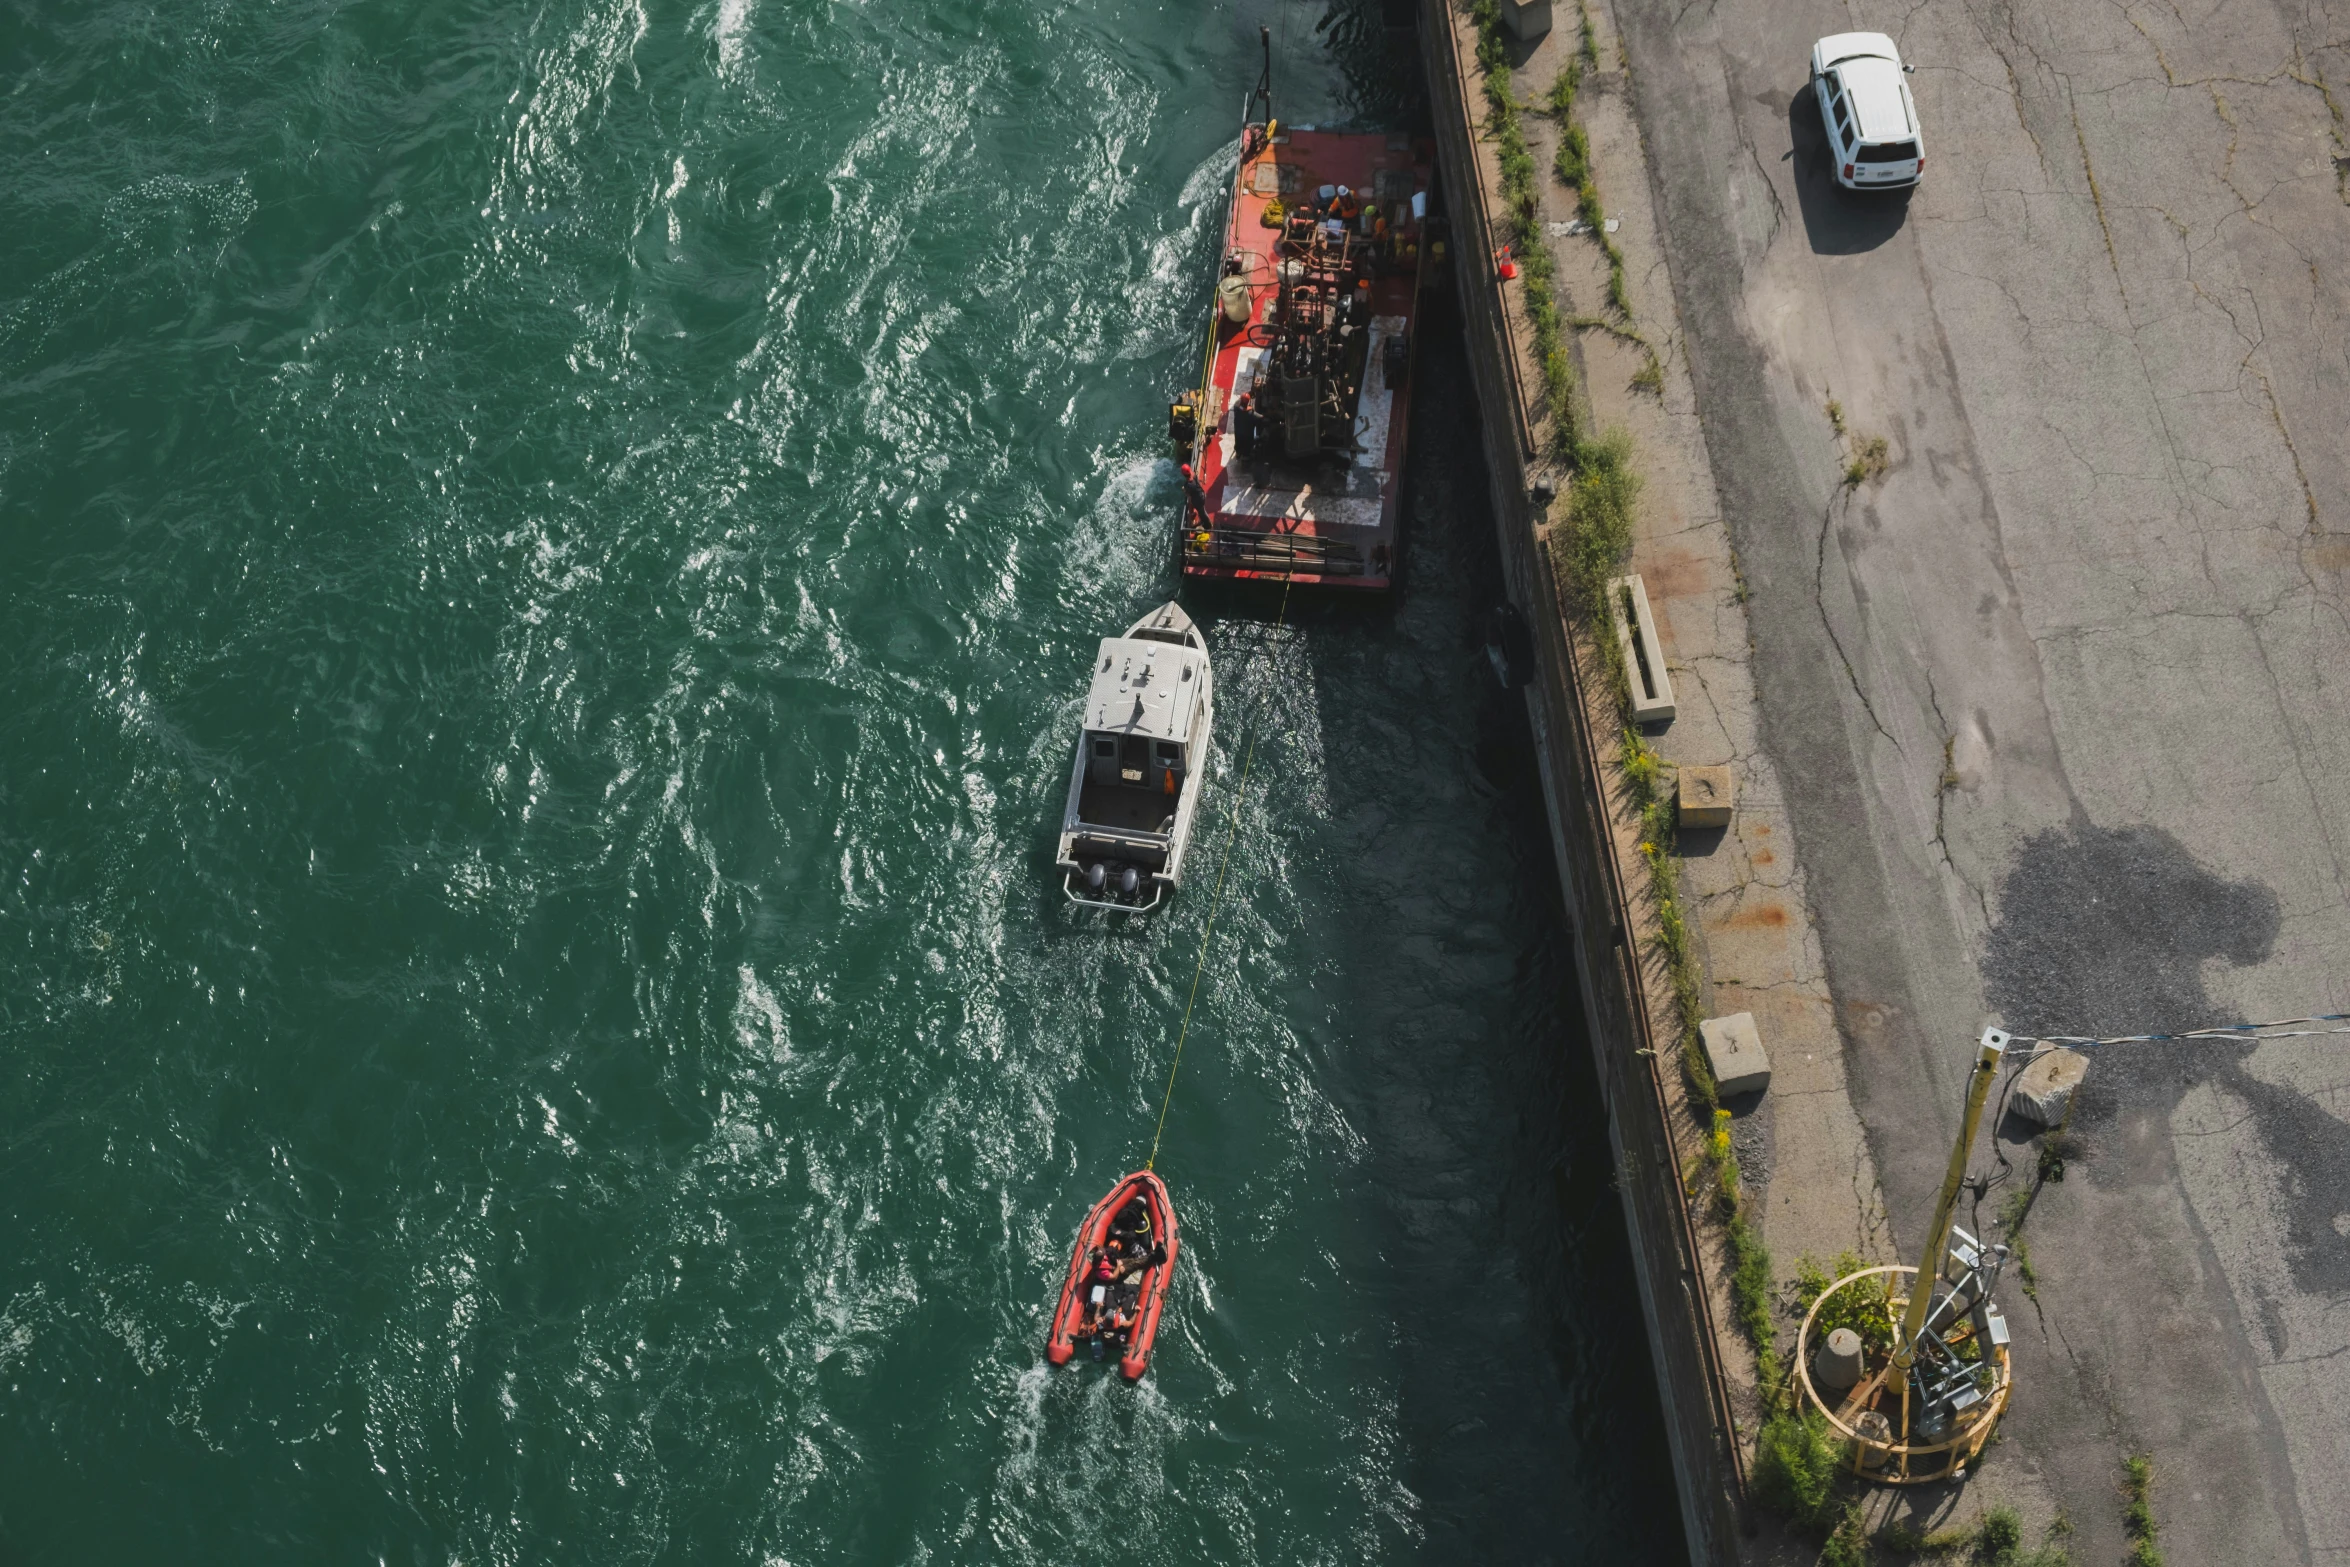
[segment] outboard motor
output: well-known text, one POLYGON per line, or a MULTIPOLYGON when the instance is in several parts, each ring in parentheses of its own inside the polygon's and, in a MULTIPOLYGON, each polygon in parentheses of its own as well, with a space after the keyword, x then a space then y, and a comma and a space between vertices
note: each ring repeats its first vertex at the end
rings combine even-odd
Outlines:
POLYGON ((1118 883, 1120 892, 1130 897, 1136 893, 1139 883, 1138 870, 1129 864, 1120 871, 1118 883))
POLYGON ((1103 889, 1106 878, 1106 866, 1097 860, 1085 868, 1085 881, 1089 890, 1098 893, 1103 889))

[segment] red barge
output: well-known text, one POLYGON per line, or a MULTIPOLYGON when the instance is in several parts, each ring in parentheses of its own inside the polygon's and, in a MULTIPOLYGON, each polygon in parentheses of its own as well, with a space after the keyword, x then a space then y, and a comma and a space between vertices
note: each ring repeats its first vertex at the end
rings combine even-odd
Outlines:
POLYGON ((1172 407, 1171 436, 1188 473, 1177 555, 1186 578, 1267 579, 1377 593, 1394 585, 1400 546, 1400 483, 1409 425, 1409 386, 1421 285, 1443 253, 1430 217, 1431 150, 1407 135, 1284 126, 1271 114, 1269 52, 1265 74, 1248 106, 1197 391, 1172 407))

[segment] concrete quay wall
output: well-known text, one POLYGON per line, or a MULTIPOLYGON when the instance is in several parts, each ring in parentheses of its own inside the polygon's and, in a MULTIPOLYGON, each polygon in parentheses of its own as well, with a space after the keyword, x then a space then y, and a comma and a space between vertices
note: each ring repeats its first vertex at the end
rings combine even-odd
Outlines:
POLYGON ((1640 1296, 1678 1487, 1690 1560, 1705 1567, 1737 1561, 1743 1479, 1711 1304, 1701 1275, 1699 1246, 1682 1189, 1661 1065, 1673 1052, 1661 1051, 1626 937, 1632 914, 1613 836, 1605 824, 1599 759, 1542 536, 1547 509, 1531 497, 1543 467, 1528 417, 1515 325, 1491 260, 1496 249, 1477 152, 1473 62, 1462 59, 1445 0, 1422 0, 1418 28, 1432 103, 1442 191, 1454 232, 1453 274, 1479 403, 1500 553, 1508 591, 1534 631, 1536 673, 1526 692, 1589 1038, 1606 1109, 1640 1296))

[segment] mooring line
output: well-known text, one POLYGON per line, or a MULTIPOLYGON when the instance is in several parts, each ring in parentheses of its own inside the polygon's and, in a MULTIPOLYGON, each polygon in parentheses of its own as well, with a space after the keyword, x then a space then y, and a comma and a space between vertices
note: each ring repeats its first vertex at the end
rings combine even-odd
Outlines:
MULTIPOLYGON (((1163 1095, 1146 1170, 1154 1171, 1171 1099, 1207 957, 1236 840, 1258 738, 1264 726, 1260 723, 1252 733, 1231 812, 1230 824, 1211 900, 1174 1056, 1163 1095)), ((1275 636, 1283 629, 1293 576, 1285 575, 1283 592, 1274 629, 1275 636)))

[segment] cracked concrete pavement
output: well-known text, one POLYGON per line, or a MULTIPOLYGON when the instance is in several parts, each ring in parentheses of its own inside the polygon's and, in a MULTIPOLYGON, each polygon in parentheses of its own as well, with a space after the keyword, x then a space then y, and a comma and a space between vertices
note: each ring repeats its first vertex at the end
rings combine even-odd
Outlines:
MULTIPOLYGON (((1843 1065, 1899 1244, 1909 1245, 1931 1201, 1976 1032, 1988 1017, 2028 1033, 2132 1033, 2350 1007, 2350 130, 2350 3, 2054 1, 2031 7, 1963 0, 1870 10, 1829 0, 1616 4, 1712 479, 1748 591, 1762 751, 1774 766, 1841 1033, 1843 1065), (1803 76, 1812 39, 1851 28, 1889 31, 1913 63, 1930 164, 1914 198, 1851 198, 1834 190, 1803 76), (1885 441, 1885 471, 1851 486, 1844 466, 1869 437, 1885 441)), ((2119 1458, 2150 1451, 2165 1547, 2174 1560, 2320 1561, 2350 1549, 2350 1039, 2107 1049, 2085 1088, 2068 1179, 2041 1189, 2028 1222, 2039 1295, 2019 1301, 2019 1396, 1991 1461, 2068 1514, 2079 1560, 2120 1555, 2119 1458)), ((1774 1145, 1772 1188, 1846 1163, 1774 1145)))

